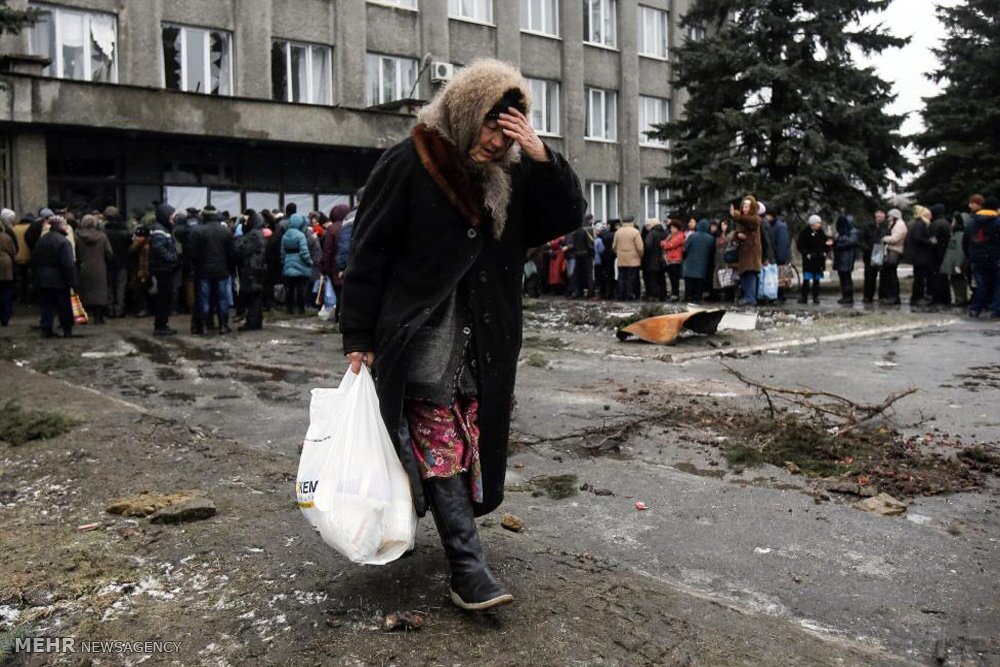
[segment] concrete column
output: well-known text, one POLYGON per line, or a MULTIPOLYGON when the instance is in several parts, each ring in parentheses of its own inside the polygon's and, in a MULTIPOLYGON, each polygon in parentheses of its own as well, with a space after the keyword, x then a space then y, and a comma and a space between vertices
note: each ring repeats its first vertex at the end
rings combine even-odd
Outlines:
MULTIPOLYGON (((562 79, 561 84, 562 91, 561 122, 565 155, 574 167, 579 167, 584 154, 585 116, 586 104, 584 86, 583 8, 581 2, 569 1, 560 2, 560 27, 563 44, 562 79)), ((582 180, 586 178, 586 174, 578 172, 582 180)))
POLYGON ((273 17, 271 0, 241 0, 233 6, 238 13, 234 18, 235 31, 233 48, 234 86, 234 96, 264 99, 272 99, 271 52, 273 17))
POLYGON ((521 58, 520 13, 520 3, 507 0, 494 1, 494 22, 497 28, 497 58, 520 68, 521 58))
POLYGON ((365 0, 342 0, 337 3, 335 54, 335 84, 336 92, 335 103, 347 107, 366 108, 365 81, 365 58, 367 50, 367 17, 365 0))
POLYGON ((621 160, 620 167, 619 210, 623 215, 638 215, 641 183, 639 146, 638 141, 638 127, 639 67, 637 49, 637 5, 635 0, 619 2, 620 12, 619 16, 618 41, 620 52, 620 78, 618 128, 621 160))
POLYGON ((163 87, 163 75, 164 69, 162 39, 162 0, 148 0, 140 5, 123 2, 118 13, 118 81, 124 84, 159 88, 163 87))
POLYGON ((46 137, 43 132, 15 132, 11 138, 11 159, 13 176, 12 180, 14 209, 19 212, 30 211, 35 212, 39 209, 48 205, 47 172, 47 146, 46 137))
MULTIPOLYGON (((421 46, 421 56, 431 53, 431 62, 451 62, 450 35, 447 2, 434 2, 424 1, 419 3, 419 14, 421 46)), ((430 69, 428 69, 421 78, 417 97, 427 100, 431 99, 435 92, 435 84, 430 83, 430 69)))

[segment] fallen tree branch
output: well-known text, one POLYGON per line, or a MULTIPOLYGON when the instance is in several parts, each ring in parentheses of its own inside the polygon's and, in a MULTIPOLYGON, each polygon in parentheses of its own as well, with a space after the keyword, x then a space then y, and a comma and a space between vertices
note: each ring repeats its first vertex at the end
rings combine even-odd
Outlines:
POLYGON ((750 378, 727 364, 719 362, 724 369, 742 383, 757 390, 767 400, 772 420, 775 415, 774 400, 778 399, 809 410, 826 423, 824 417, 831 417, 840 422, 832 424, 837 428, 837 435, 846 433, 879 416, 887 416, 894 404, 900 400, 917 392, 917 387, 891 393, 879 403, 867 403, 859 402, 829 391, 806 388, 783 387, 766 384, 750 378))

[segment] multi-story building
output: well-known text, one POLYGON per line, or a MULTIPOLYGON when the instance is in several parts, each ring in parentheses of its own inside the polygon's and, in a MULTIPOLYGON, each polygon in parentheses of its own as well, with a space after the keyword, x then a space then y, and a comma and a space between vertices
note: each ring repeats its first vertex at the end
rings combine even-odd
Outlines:
POLYGON ((531 120, 541 135, 570 159, 585 185, 592 212, 598 220, 632 214, 640 218, 662 213, 656 183, 669 165, 668 147, 645 136, 644 130, 677 114, 683 103, 671 86, 671 46, 681 40, 678 23, 690 0, 61 0, 50 2, 12 0, 12 8, 35 7, 45 12, 32 28, 0 38, 0 200, 19 210, 36 209, 56 199, 72 207, 92 209, 112 204, 131 210, 158 199, 182 207, 212 204, 221 210, 278 208, 293 200, 302 209, 325 209, 348 198, 363 183, 382 150, 406 136, 414 119, 407 112, 426 99, 459 67, 479 57, 496 57, 519 66, 529 79, 535 102, 531 120))

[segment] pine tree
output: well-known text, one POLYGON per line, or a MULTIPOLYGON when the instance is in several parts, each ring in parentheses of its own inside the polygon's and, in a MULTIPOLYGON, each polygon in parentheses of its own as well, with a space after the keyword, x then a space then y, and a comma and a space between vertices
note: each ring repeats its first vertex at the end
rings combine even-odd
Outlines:
POLYGON ((856 27, 866 14, 884 9, 891 0, 695 0, 681 25, 708 27, 710 36, 700 41, 688 41, 677 50, 679 65, 675 85, 686 89, 690 97, 681 120, 660 126, 657 137, 672 141, 674 161, 664 185, 672 191, 671 203, 693 209, 724 211, 727 203, 749 192, 797 218, 819 210, 863 211, 894 183, 909 165, 900 151, 906 142, 898 133, 903 117, 887 114, 885 108, 893 99, 890 85, 854 60, 856 52, 869 54, 904 45, 906 40, 885 35, 880 26, 865 28, 856 27))
POLYGON ((8 0, 0 0, 0 34, 10 33, 14 34, 18 34, 21 30, 34 24, 38 16, 41 12, 37 9, 33 8, 25 10, 12 9, 8 6, 8 0))
POLYGON ((1000 0, 968 0, 952 7, 938 7, 938 15, 945 27, 947 36, 941 48, 935 51, 941 66, 930 78, 942 86, 941 94, 925 99, 926 106, 922 114, 926 130, 915 137, 914 143, 926 158, 920 162, 921 172, 911 186, 918 200, 928 204, 943 203, 953 209, 964 210, 968 197, 975 193, 1000 194, 1000 0))

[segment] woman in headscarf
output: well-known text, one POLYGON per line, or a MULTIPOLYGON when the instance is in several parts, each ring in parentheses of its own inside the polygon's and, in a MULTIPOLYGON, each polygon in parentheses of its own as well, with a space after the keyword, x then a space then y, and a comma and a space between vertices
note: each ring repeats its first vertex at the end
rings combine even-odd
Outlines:
POLYGON ((542 143, 529 122, 530 88, 517 69, 492 59, 466 66, 421 112, 409 138, 386 151, 370 175, 356 220, 351 257, 344 276, 341 332, 353 370, 365 363, 373 369, 383 418, 410 479, 417 514, 432 511, 451 570, 451 600, 465 609, 485 609, 513 601, 486 566, 474 517, 493 511, 502 502, 515 374, 521 342, 521 284, 526 250, 580 227, 586 206, 578 178, 563 156, 542 143))

